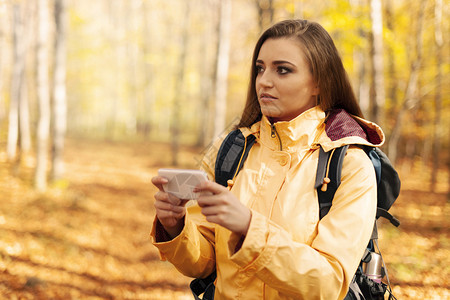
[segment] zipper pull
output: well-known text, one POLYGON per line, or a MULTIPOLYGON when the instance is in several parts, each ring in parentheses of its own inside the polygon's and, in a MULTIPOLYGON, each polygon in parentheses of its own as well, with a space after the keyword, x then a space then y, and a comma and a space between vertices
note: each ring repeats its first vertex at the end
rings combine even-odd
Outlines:
POLYGON ((278 133, 274 124, 271 124, 271 138, 278 138, 279 147, 279 151, 280 151, 284 150, 282 148, 282 142, 280 137, 278 133))

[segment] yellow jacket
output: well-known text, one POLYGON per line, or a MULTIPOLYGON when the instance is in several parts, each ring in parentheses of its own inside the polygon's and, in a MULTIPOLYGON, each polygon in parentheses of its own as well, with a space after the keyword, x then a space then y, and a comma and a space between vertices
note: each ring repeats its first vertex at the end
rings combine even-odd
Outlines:
MULTIPOLYGON (((348 124, 349 114, 338 114, 337 118, 344 117, 331 128, 325 127, 325 113, 317 106, 288 122, 278 122, 273 125, 264 117, 250 128, 241 129, 245 136, 255 134, 258 140, 251 149, 244 166, 236 178, 232 193, 252 210, 252 217, 248 233, 242 243, 241 237, 220 226, 208 223, 201 214, 198 206, 188 207, 183 231, 171 241, 156 242, 157 226, 161 227, 155 218, 151 236, 154 244, 159 250, 161 259, 168 260, 184 275, 194 277, 206 277, 217 267, 215 299, 343 299, 372 233, 376 209, 376 180, 373 165, 362 149, 352 146, 348 149, 342 169, 342 183, 336 192, 330 212, 319 222, 319 210, 317 192, 314 187, 318 156, 318 148, 321 144, 325 151, 347 144, 357 144, 379 146, 384 142, 384 135, 378 126, 362 119, 357 119, 364 129, 354 127, 355 122, 348 124)), ((205 157, 203 166, 213 180, 215 156, 222 140, 218 140, 205 157)))

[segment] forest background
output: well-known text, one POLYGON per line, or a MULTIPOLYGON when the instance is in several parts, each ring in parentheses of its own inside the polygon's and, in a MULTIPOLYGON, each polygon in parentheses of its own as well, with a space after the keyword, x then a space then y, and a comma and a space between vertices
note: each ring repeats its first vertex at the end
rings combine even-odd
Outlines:
POLYGON ((230 129, 239 117, 245 101, 253 46, 262 31, 275 22, 287 18, 303 18, 317 21, 327 29, 335 41, 366 117, 380 124, 386 133, 387 143, 383 148, 400 172, 404 187, 393 211, 403 223, 398 229, 381 223, 382 248, 398 299, 444 299, 450 297, 449 212, 450 119, 449 54, 450 4, 443 0, 328 0, 324 1, 266 0, 97 0, 0 0, 0 297, 32 299, 147 299, 164 298, 189 299, 188 280, 159 258, 148 237, 154 213, 152 198, 154 191, 149 182, 159 167, 196 168, 203 151, 214 138, 230 129))

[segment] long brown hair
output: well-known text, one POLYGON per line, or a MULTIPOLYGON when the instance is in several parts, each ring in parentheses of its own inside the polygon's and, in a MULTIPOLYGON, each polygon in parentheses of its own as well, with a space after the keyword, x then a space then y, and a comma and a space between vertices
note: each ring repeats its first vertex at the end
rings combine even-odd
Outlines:
POLYGON ((340 108, 344 109, 349 113, 363 118, 363 116, 338 52, 331 37, 325 29, 318 23, 305 20, 287 20, 277 23, 265 31, 257 42, 253 54, 249 86, 248 88, 246 104, 239 123, 236 127, 248 127, 261 119, 262 115, 256 91, 255 83, 257 74, 256 69, 256 62, 262 45, 268 39, 295 37, 299 40, 303 51, 306 57, 312 75, 319 88, 318 104, 323 111, 327 112, 333 109, 340 108))

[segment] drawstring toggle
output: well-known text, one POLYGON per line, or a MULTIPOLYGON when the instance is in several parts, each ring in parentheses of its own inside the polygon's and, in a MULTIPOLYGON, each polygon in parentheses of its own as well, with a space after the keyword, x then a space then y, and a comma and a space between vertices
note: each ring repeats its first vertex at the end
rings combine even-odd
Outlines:
POLYGON ((321 189, 322 192, 326 192, 327 190, 327 185, 330 183, 330 179, 327 177, 326 176, 323 180, 323 183, 321 189))

